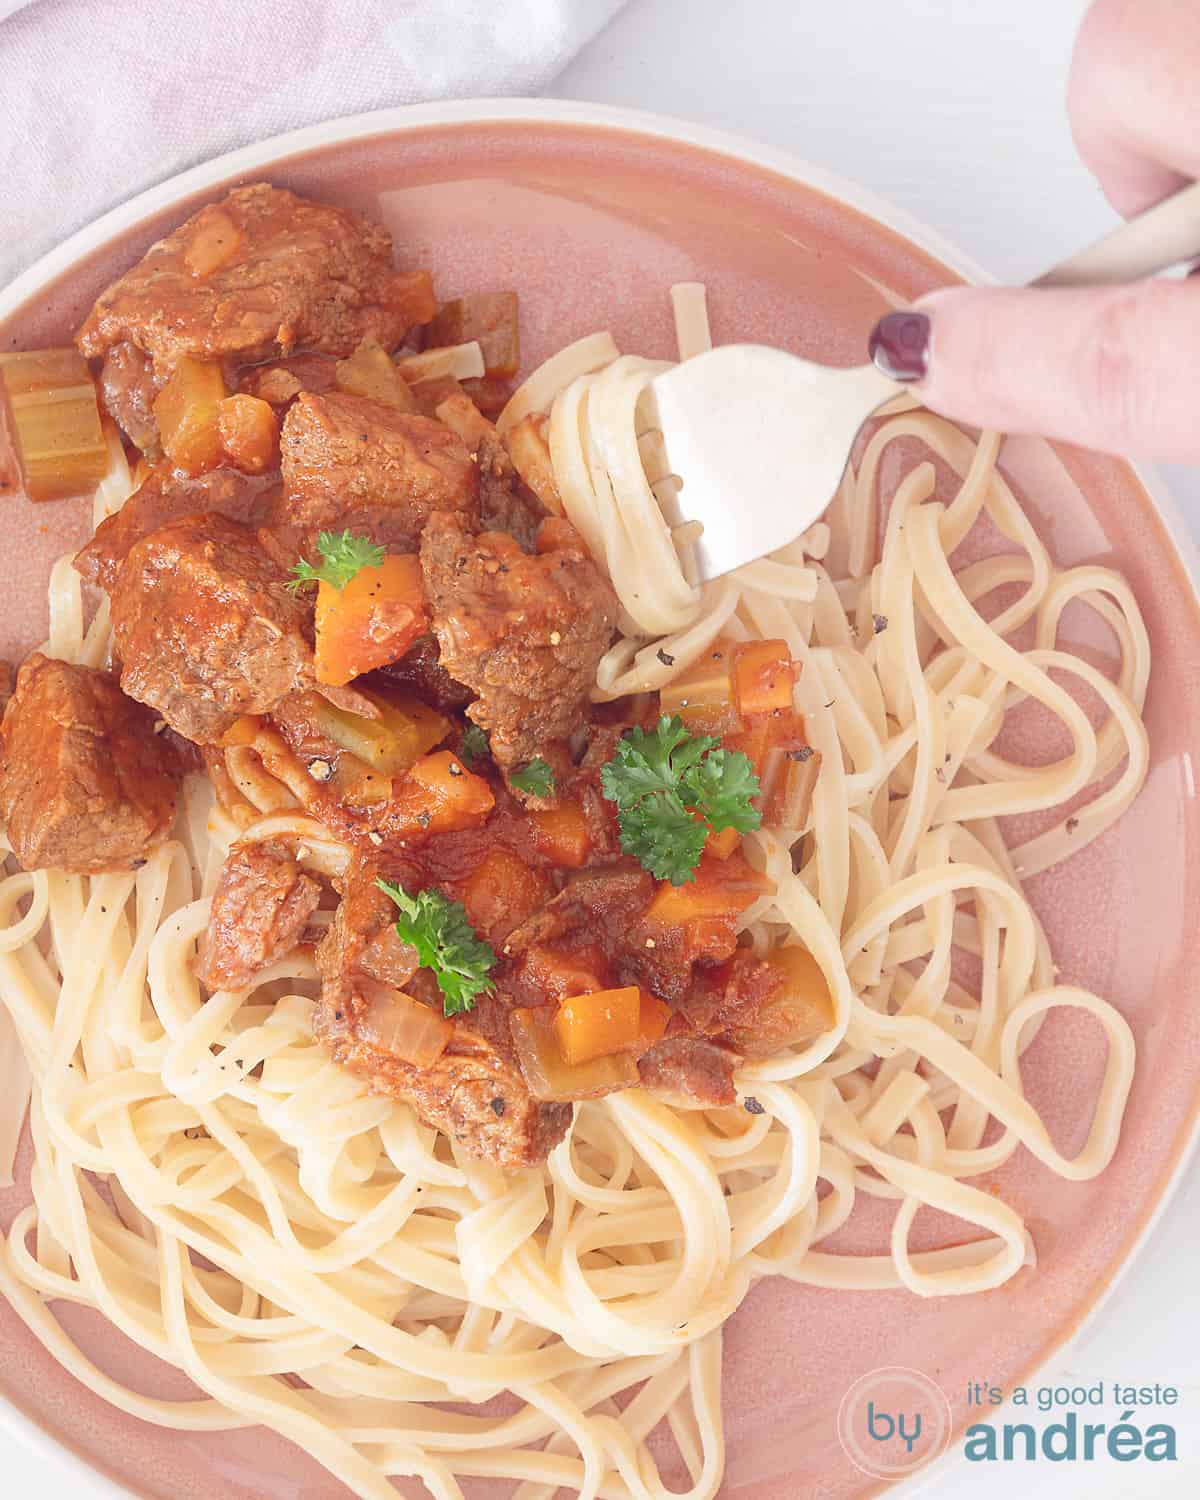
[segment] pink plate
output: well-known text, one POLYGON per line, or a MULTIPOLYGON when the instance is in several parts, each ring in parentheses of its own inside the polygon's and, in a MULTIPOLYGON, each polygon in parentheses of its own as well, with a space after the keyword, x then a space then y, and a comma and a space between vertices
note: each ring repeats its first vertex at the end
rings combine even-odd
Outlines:
MULTIPOLYGON (((281 138, 192 171, 115 212, 47 258, 0 297, 0 349, 66 341, 101 287, 190 210, 235 182, 261 178, 382 215, 394 231, 402 265, 433 267, 440 293, 515 287, 521 292, 527 366, 566 341, 608 325, 623 348, 660 357, 673 353, 666 287, 680 278, 707 282, 716 339, 765 341, 837 364, 861 359, 866 333, 890 294, 903 299, 953 278, 962 261, 914 225, 895 233, 896 214, 790 160, 677 123, 575 105, 513 102, 441 106, 362 117, 281 138)), ((994 1184, 1027 1218, 1040 1260, 997 1293, 927 1303, 904 1292, 839 1294, 779 1282, 759 1284, 726 1332, 727 1497, 756 1500, 800 1495, 849 1500, 874 1488, 840 1445, 835 1424, 840 1400, 863 1374, 889 1365, 920 1369, 948 1393, 956 1428, 965 1421, 968 1380, 1016 1383, 1063 1344, 1095 1307, 1155 1215, 1193 1135, 1200 1073, 1200 928, 1200 819, 1188 746, 1200 741, 1200 620, 1187 570, 1143 486, 1124 463, 1026 441, 1007 445, 1004 463, 1060 563, 1095 558, 1122 569, 1138 595, 1155 649, 1147 714, 1153 761, 1144 793, 1120 825, 1069 864, 1033 882, 1032 894, 1049 928, 1062 974, 1112 997, 1136 1030, 1140 1058, 1120 1149, 1106 1175, 1089 1183, 1063 1183, 1021 1152, 994 1184)), ((173 1500, 333 1500, 344 1491, 282 1439, 252 1431, 210 1436, 162 1431, 119 1414, 63 1374, 7 1308, 0 1305, 0 1391, 27 1420, 18 1426, 64 1447, 135 1494, 173 1500)), ((5 509, 0 657, 23 652, 43 637, 47 567, 88 528, 84 505, 69 503, 5 509)), ((1057 1014, 1026 1055, 1026 1087, 1068 1155, 1082 1144, 1102 1052, 1089 1025, 1057 1014)), ((181 1395, 187 1385, 86 1315, 69 1320, 98 1361, 139 1388, 181 1395)), ((0 1197, 2 1223, 27 1199, 27 1181, 0 1197)), ((859 1229, 856 1246, 880 1241, 878 1223, 859 1229)))

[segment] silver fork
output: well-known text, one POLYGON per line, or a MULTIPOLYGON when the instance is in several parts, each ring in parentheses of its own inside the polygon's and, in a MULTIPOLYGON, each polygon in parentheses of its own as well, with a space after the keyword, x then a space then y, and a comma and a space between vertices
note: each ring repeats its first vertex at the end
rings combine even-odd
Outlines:
MULTIPOLYGON (((682 481, 677 500, 682 519, 703 526, 694 550, 701 579, 711 579, 772 552, 794 540, 821 516, 837 492, 858 429, 884 404, 906 389, 870 365, 834 369, 764 345, 724 345, 683 362, 653 379, 650 390, 670 472, 682 481)), ((1200 182, 1182 189, 1057 266, 1031 284, 1038 286, 1101 285, 1134 281, 1200 255, 1200 182)))

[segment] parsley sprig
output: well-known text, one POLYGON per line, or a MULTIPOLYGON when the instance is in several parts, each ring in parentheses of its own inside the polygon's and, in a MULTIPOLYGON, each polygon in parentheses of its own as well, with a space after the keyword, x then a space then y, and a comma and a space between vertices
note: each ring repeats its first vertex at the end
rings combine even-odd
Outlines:
POLYGON ((345 530, 339 533, 323 531, 318 534, 317 548, 323 562, 315 566, 302 558, 291 570, 295 576, 287 585, 294 592, 308 583, 324 581, 339 590, 345 587, 363 567, 378 567, 384 562, 385 548, 372 543, 367 539, 345 530))
POLYGON ((508 779, 510 784, 519 791, 540 798, 547 798, 553 795, 555 788, 555 778, 551 767, 542 757, 535 757, 519 770, 510 772, 508 779))
POLYGON ((709 830, 735 829, 746 833, 759 827, 762 817, 751 801, 761 790, 751 762, 744 753, 722 749, 716 737, 691 735, 678 716, 663 716, 654 730, 633 729, 623 737, 612 760, 601 769, 603 795, 617 805, 621 846, 655 877, 678 886, 693 880, 709 830))
POLYGON ((443 997, 444 1015, 449 1017, 471 1010, 479 994, 492 991, 494 987, 488 975, 496 961, 494 949, 476 936, 462 903, 450 900, 438 890, 426 889, 411 897, 401 886, 379 879, 375 883, 399 907, 400 915, 395 925, 398 935, 416 949, 421 966, 432 970, 443 997))
POLYGON ((476 763, 490 756, 490 741, 485 731, 474 723, 469 723, 463 732, 461 746, 461 756, 472 770, 476 763))

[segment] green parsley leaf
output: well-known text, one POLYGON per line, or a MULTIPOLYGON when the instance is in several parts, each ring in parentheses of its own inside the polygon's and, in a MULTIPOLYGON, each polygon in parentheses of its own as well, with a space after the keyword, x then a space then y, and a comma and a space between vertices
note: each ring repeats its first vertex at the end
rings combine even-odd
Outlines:
POLYGON ((760 826, 761 815, 751 802, 762 790, 750 760, 743 753, 725 750, 713 736, 691 736, 678 716, 663 716, 654 730, 631 729, 622 739, 615 755, 601 770, 602 795, 617 805, 621 846, 656 877, 678 886, 694 879, 709 829, 719 831, 731 827, 746 833, 760 826))
POLYGON ((511 785, 524 793, 541 798, 547 798, 554 794, 555 780, 551 766, 542 757, 536 757, 520 770, 510 773, 508 779, 511 785))
POLYGON ((461 902, 452 901, 435 889, 425 889, 413 898, 401 886, 377 879, 376 884, 398 907, 401 914, 395 925, 399 937, 416 948, 420 964, 433 972, 443 997, 444 1014, 449 1017, 472 1009, 479 994, 492 991, 494 987, 488 976, 496 961, 494 950, 477 936, 461 902))
POLYGON ((490 757, 490 742, 485 731, 476 724, 470 723, 467 727, 462 736, 461 756, 472 770, 476 761, 490 757))
POLYGON ((322 531, 318 535, 317 549, 323 561, 315 567, 303 558, 291 569, 295 576, 287 585, 294 592, 307 583, 323 581, 340 590, 348 584, 363 567, 376 567, 382 564, 385 556, 385 548, 372 543, 365 537, 356 536, 347 530, 337 533, 322 531))

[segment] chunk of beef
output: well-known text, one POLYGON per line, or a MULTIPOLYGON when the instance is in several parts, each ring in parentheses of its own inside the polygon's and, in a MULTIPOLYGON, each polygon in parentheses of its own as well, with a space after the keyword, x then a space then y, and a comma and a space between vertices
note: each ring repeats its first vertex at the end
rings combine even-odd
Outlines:
POLYGON ((390 234, 344 209, 310 201, 263 182, 236 188, 219 203, 206 206, 149 250, 139 263, 101 294, 76 338, 86 356, 101 356, 124 341, 151 355, 158 376, 167 374, 183 354, 203 360, 263 360, 302 349, 346 356, 370 333, 388 350, 396 348, 409 328, 434 316, 435 307, 428 273, 400 274, 392 268, 390 234))
POLYGON ((381 877, 410 891, 419 890, 424 883, 415 865, 395 852, 355 856, 343 882, 341 901, 316 957, 335 1010, 347 997, 357 978, 363 976, 403 989, 419 967, 416 949, 402 940, 396 932, 396 907, 375 882, 381 877))
POLYGON ((128 437, 144 454, 157 455, 159 448, 159 432, 153 404, 161 388, 150 358, 133 343, 123 339, 107 350, 100 374, 100 393, 105 407, 128 437))
POLYGON ((324 986, 313 1030, 339 1063, 368 1078, 374 1090, 408 1102, 423 1121, 453 1138, 466 1152, 506 1169, 538 1165, 562 1138, 571 1120, 571 1105, 537 1102, 526 1087, 510 1036, 507 1010, 500 1000, 480 995, 473 1011, 454 1019, 452 1037, 444 1053, 426 1069, 416 1068, 369 1039, 370 980, 379 980, 432 1002, 419 981, 428 976, 416 971, 416 953, 394 936, 394 906, 373 884, 378 873, 415 891, 422 885, 420 873, 397 854, 369 858, 357 857, 347 875, 341 907, 316 955, 324 986))
POLYGON ((679 1109, 714 1108, 734 1104, 736 1097, 732 1075, 740 1058, 724 1048, 701 1038, 682 1035, 666 1037, 639 1058, 638 1069, 642 1086, 657 1096, 661 1101, 679 1109))
POLYGON ((382 676, 414 693, 420 699, 441 712, 450 712, 463 709, 470 703, 473 696, 469 688, 454 680, 441 664, 439 647, 435 636, 427 635, 419 638, 400 659, 379 669, 382 676))
POLYGON ((122 664, 121 685, 134 698, 155 708, 173 729, 200 745, 217 740, 240 715, 267 713, 289 692, 312 681, 307 607, 288 590, 286 572, 267 556, 251 529, 219 515, 203 513, 170 523, 136 542, 123 563, 112 588, 112 617, 115 647, 122 664))
POLYGON ((609 643, 617 617, 617 598, 579 543, 532 556, 523 552, 513 537, 495 531, 473 536, 458 515, 438 514, 428 523, 421 541, 422 567, 444 668, 480 695, 467 713, 489 734, 496 763, 509 766, 531 759, 548 743, 568 737, 580 723, 599 660, 609 643))
POLYGON ((710 968, 701 966, 680 1007, 692 1029, 749 1057, 767 1057, 775 1054, 798 1037, 796 1009, 785 1004, 786 977, 781 969, 762 960, 749 951, 739 950, 731 959, 710 968))
POLYGON ((334 388, 337 360, 331 356, 312 353, 294 355, 276 360, 241 367, 235 377, 234 384, 239 392, 251 395, 280 407, 287 406, 302 390, 322 395, 334 388))
POLYGON ((281 432, 282 466, 286 491, 275 518, 279 525, 296 529, 310 548, 321 529, 350 529, 394 550, 415 550, 429 515, 435 511, 461 512, 473 520, 476 513, 479 475, 469 451, 458 437, 439 422, 356 395, 334 392, 321 396, 302 393, 288 410, 281 432))
POLYGON ((163 465, 156 467, 120 509, 101 522, 93 537, 76 556, 74 565, 85 578, 111 591, 121 566, 133 545, 168 522, 201 512, 214 512, 255 527, 264 517, 279 483, 276 475, 251 476, 233 468, 218 468, 192 478, 163 465))
POLYGON ((525 551, 534 552, 540 527, 548 513, 533 494, 523 485, 501 440, 490 432, 480 442, 477 453, 480 481, 480 519, 484 530, 505 532, 514 537, 525 551))
POLYGON ((109 674, 34 654, 23 664, 0 726, 0 815, 19 861, 25 869, 53 867, 83 874, 131 868, 170 830, 176 812, 176 779, 170 749, 154 731, 155 716, 123 695, 109 674))
POLYGON ((321 882, 304 872, 283 846, 272 843, 235 844, 227 857, 213 898, 209 923, 199 949, 194 972, 211 990, 240 988, 249 984, 255 975, 279 957, 286 955, 297 944, 321 898, 321 882))
POLYGON ((549 946, 566 951, 581 942, 589 945, 601 940, 610 950, 638 925, 652 899, 655 887, 651 876, 630 859, 599 870, 583 870, 572 876, 562 890, 508 936, 505 952, 515 955, 534 947, 549 946))

